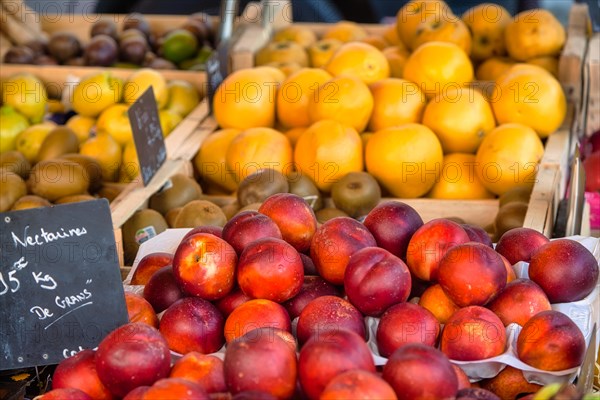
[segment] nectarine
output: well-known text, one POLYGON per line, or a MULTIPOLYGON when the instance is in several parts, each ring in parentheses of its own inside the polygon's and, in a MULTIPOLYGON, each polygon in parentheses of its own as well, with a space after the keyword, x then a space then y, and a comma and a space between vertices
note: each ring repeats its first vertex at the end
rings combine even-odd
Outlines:
POLYGON ((385 249, 374 247, 367 247, 358 251, 351 256, 344 275, 344 288, 350 302, 364 314, 371 316, 379 316, 392 305, 406 301, 411 291, 411 278, 409 270, 402 260, 385 249))

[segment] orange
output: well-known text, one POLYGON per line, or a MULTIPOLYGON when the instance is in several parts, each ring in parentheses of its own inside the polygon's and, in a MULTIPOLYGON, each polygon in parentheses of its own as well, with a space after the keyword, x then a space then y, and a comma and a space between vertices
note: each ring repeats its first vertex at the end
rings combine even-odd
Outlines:
POLYGON ((535 65, 543 68, 552 74, 556 78, 558 78, 559 68, 559 60, 557 57, 549 56, 543 56, 527 60, 527 64, 535 65))
POLYGON ((128 111, 129 105, 120 103, 107 107, 99 116, 96 123, 97 130, 105 132, 109 134, 123 147, 128 142, 133 140, 133 134, 129 119, 128 111))
POLYGON ((123 149, 122 160, 120 168, 120 174, 119 181, 127 183, 134 181, 138 175, 140 168, 137 152, 134 141, 132 140, 125 144, 123 149))
POLYGON ((331 38, 329 39, 324 39, 317 42, 308 48, 308 53, 311 67, 317 68, 325 66, 329 61, 335 52, 342 46, 343 42, 337 39, 331 38))
POLYGON ((387 59, 390 67, 390 76, 396 78, 403 78, 404 68, 407 60, 410 55, 408 51, 399 46, 392 46, 387 48, 382 51, 384 55, 387 59))
POLYGON ((243 69, 234 72, 227 77, 217 89, 213 101, 214 117, 221 128, 227 128, 246 129, 254 127, 273 127, 275 119, 275 108, 276 86, 271 75, 263 69, 243 69))
POLYGON ((436 21, 456 19, 448 5, 444 1, 438 0, 412 0, 405 4, 398 12, 396 18, 396 25, 399 37, 406 46, 410 49, 414 49, 414 41, 416 37, 418 25, 425 21, 431 20, 436 21))
POLYGON ((289 130, 285 132, 285 135, 288 139, 293 147, 295 147, 297 142, 299 138, 304 132, 307 128, 305 127, 297 127, 295 128, 289 129, 289 130))
POLYGON ((438 137, 445 153, 461 152, 466 153, 475 153, 485 135, 496 126, 492 108, 483 95, 477 90, 473 88, 456 88, 443 92, 427 104, 423 116, 423 123, 435 132, 438 137))
POLYGON ((323 35, 322 39, 336 39, 344 43, 349 42, 362 40, 368 36, 367 32, 361 26, 354 22, 348 21, 341 21, 332 25, 323 35))
POLYGON ((369 44, 381 51, 382 50, 389 46, 389 43, 382 36, 376 35, 370 35, 365 38, 359 41, 369 44))
POLYGON ((291 41, 296 43, 305 48, 307 48, 314 44, 317 40, 316 34, 309 28, 293 24, 286 26, 276 32, 273 37, 273 42, 284 42, 291 41))
POLYGON ((387 42, 391 46, 396 46, 400 47, 408 52, 407 48, 400 38, 398 34, 398 29, 395 23, 394 23, 387 26, 383 32, 382 36, 387 42))
POLYGON ((193 161, 196 170, 203 180, 211 183, 229 192, 233 192, 237 187, 237 183, 233 175, 226 167, 226 154, 229 146, 233 139, 240 135, 242 131, 230 128, 216 131, 205 139, 193 161))
POLYGON ((443 153, 441 145, 435 134, 429 128, 420 124, 411 123, 378 131, 368 140, 365 158, 367 171, 373 175, 383 187, 389 191, 393 196, 403 198, 415 198, 425 195, 433 186, 440 176, 443 159, 443 153))
POLYGON ((302 68, 298 63, 294 62, 272 62, 265 65, 265 66, 269 67, 273 67, 278 69, 284 74, 286 78, 295 73, 301 70, 302 68))
POLYGON ((294 151, 294 162, 298 171, 312 179, 321 191, 329 192, 333 184, 349 173, 363 171, 363 152, 361 138, 354 128, 334 120, 322 120, 311 125, 299 138, 294 151))
POLYGON ((230 172, 234 173, 235 180, 239 183, 249 175, 263 168, 270 168, 283 173, 292 169, 292 147, 287 137, 280 132, 270 128, 250 128, 235 136, 227 148, 226 157, 226 166, 230 172))
POLYGON ((158 71, 148 68, 143 68, 135 71, 128 79, 123 88, 123 98, 124 102, 130 105, 132 104, 147 91, 149 87, 153 87, 153 92, 159 109, 163 108, 168 101, 169 91, 165 77, 158 71))
POLYGON ((80 143, 88 139, 96 123, 96 119, 79 115, 74 115, 67 121, 66 126, 72 129, 77 136, 80 143))
MULTIPOLYGON (((366 150, 366 147, 369 140, 374 134, 373 132, 364 132, 360 134, 361 139, 363 148, 363 150, 366 150)), ((363 152, 364 154, 364 151, 363 152)))
POLYGON ((493 57, 486 60, 480 64, 477 68, 475 72, 476 79, 482 81, 494 81, 501 75, 513 66, 517 62, 507 57, 493 57))
POLYGON ((270 78, 265 84, 266 88, 274 84, 277 88, 281 85, 286 78, 285 73, 280 69, 276 67, 272 66, 265 65, 263 66, 258 66, 253 68, 255 72, 263 72, 267 74, 270 78))
POLYGON ((476 154, 476 170, 478 178, 487 189, 498 196, 512 189, 521 187, 532 188, 535 182, 538 164, 544 153, 544 147, 539 137, 534 130, 522 124, 512 123, 499 125, 485 137, 476 154))
POLYGON ((276 108, 278 121, 288 128, 295 127, 305 127, 310 125, 310 120, 308 110, 309 101, 311 97, 315 97, 320 86, 332 78, 330 74, 323 69, 311 68, 305 68, 292 75, 284 81, 277 93, 277 99, 276 108))
POLYGON ((308 66, 308 56, 304 47, 295 42, 289 41, 284 42, 270 42, 256 53, 255 60, 256 66, 265 65, 274 62, 295 62, 304 67, 308 66))
POLYGON ((428 197, 438 199, 473 200, 494 198, 494 195, 485 188, 477 176, 475 169, 476 161, 476 157, 474 154, 460 153, 451 153, 444 156, 442 170, 440 177, 428 194, 428 197))
POLYGON ((511 57, 517 60, 522 61, 537 57, 546 56, 558 56, 566 40, 566 36, 565 29, 552 13, 543 9, 530 9, 522 12, 516 15, 511 23, 508 24, 505 31, 505 40, 508 53, 511 57))
POLYGON ((112 136, 105 132, 99 132, 96 136, 88 139, 80 145, 80 154, 89 156, 97 160, 101 167, 103 180, 111 182, 115 181, 118 177, 122 158, 121 146, 112 136))
POLYGON ((459 47, 453 43, 439 42, 429 42, 422 45, 411 54, 406 63, 404 69, 404 78, 416 83, 425 93, 429 99, 442 91, 452 88, 464 86, 473 80, 473 67, 469 58, 465 52, 459 47))
POLYGON ((401 125, 407 123, 416 123, 420 122, 426 105, 426 98, 417 85, 412 82, 403 79, 393 78, 389 78, 374 83, 370 85, 371 92, 374 100, 374 107, 368 127, 370 131, 376 131, 390 127, 401 125))
POLYGON ((491 98, 492 107, 498 124, 513 122, 521 123, 529 126, 535 130, 541 138, 545 138, 560 127, 566 115, 566 97, 559 82, 546 70, 538 66, 525 64, 517 64, 497 79, 491 98))
POLYGON ((492 3, 482 3, 467 10, 462 16, 462 21, 466 24, 472 35, 472 46, 471 57, 475 60, 484 60, 494 56, 502 56, 506 54, 506 49, 504 35, 506 27, 512 20, 510 13, 501 5, 492 3))
POLYGON ((349 76, 334 77, 320 86, 317 92, 317 96, 310 96, 308 110, 310 119, 312 123, 326 119, 333 119, 351 126, 360 133, 364 130, 370 118, 373 107, 373 97, 367 85, 362 81, 357 78, 349 76))
POLYGON ((416 49, 421 45, 428 42, 436 41, 453 43, 459 46, 466 54, 470 54, 472 45, 471 34, 466 25, 460 19, 454 18, 453 19, 431 20, 425 20, 417 26, 417 33, 413 43, 413 48, 416 49))
POLYGON ((367 84, 389 77, 390 73, 390 69, 387 59, 380 50, 370 44, 361 42, 353 42, 342 45, 328 62, 325 68, 332 76, 339 76, 343 75, 354 76, 362 80, 367 84))

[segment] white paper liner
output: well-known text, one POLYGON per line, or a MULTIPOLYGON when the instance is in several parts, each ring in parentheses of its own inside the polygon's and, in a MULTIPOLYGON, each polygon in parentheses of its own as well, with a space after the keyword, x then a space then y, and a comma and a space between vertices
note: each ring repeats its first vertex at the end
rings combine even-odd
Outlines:
MULTIPOLYGON (((528 382, 543 385, 555 383, 573 382, 579 371, 580 367, 559 371, 546 371, 534 368, 524 363, 518 359, 516 351, 516 343, 521 327, 515 323, 506 327, 507 339, 507 349, 503 354, 488 359, 476 361, 450 361, 463 369, 472 382, 487 378, 492 378, 509 365, 522 371, 525 378, 528 382)), ((552 308, 567 315, 573 320, 583 333, 588 347, 594 323, 600 328, 600 280, 592 293, 580 301, 568 303, 553 304, 552 308)), ((139 249, 136 258, 128 275, 124 282, 125 290, 140 294, 143 292, 143 286, 129 284, 139 262, 144 256, 156 252, 174 253, 184 235, 192 229, 185 229, 169 229, 142 244, 139 249)), ((365 317, 368 339, 367 343, 371 351, 376 365, 385 365, 387 359, 379 354, 375 340, 379 318, 365 317)), ((573 236, 567 238, 578 242, 592 252, 596 260, 600 260, 600 239, 591 237, 573 236)), ((512 266, 518 278, 528 278, 528 263, 520 262, 512 266)), ((223 359, 225 351, 225 345, 218 352, 211 354, 223 359)), ((173 361, 181 357, 179 353, 171 352, 173 361)), ((291 323, 294 335, 297 322, 297 318, 291 323)), ((600 341, 600 335, 597 335, 597 346, 600 341)))

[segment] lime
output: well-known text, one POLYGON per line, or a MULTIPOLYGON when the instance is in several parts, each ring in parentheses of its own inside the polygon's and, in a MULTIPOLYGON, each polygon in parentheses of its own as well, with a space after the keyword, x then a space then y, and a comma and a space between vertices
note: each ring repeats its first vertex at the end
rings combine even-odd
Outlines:
POLYGON ((2 106, 0 109, 0 152, 3 152, 15 149, 15 144, 17 135, 28 127, 29 123, 26 117, 19 113, 13 108, 9 106, 2 106))
POLYGON ((168 33, 164 40, 162 49, 163 51, 164 58, 174 63, 178 63, 194 56, 197 52, 198 44, 196 37, 190 32, 184 29, 177 29, 169 33, 168 33))

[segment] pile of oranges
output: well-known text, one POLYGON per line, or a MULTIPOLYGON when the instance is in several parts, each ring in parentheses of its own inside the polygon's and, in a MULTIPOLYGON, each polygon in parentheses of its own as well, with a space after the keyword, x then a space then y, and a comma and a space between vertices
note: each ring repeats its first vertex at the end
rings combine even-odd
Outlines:
POLYGON ((477 199, 492 198, 513 189, 533 187, 538 163, 544 152, 542 140, 560 127, 566 114, 566 98, 556 75, 559 55, 565 41, 565 30, 552 14, 542 9, 525 11, 513 17, 501 5, 486 3, 473 7, 459 17, 442 0, 410 1, 399 10, 396 23, 369 33, 361 26, 345 21, 330 26, 320 38, 308 28, 294 24, 276 32, 271 42, 256 54, 257 67, 233 72, 220 86, 213 101, 215 118, 221 128, 207 140, 195 160, 196 165, 206 182, 218 190, 231 193, 245 176, 261 168, 273 168, 286 174, 296 170, 310 177, 322 191, 328 192, 334 182, 351 172, 365 170, 374 176, 388 195, 404 198, 425 196, 450 199, 477 199))

